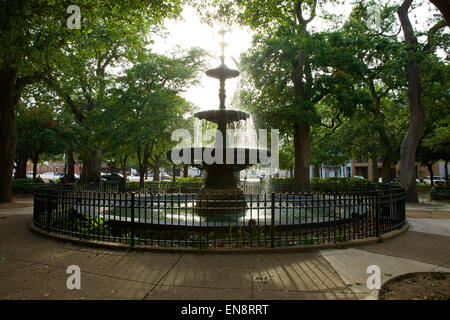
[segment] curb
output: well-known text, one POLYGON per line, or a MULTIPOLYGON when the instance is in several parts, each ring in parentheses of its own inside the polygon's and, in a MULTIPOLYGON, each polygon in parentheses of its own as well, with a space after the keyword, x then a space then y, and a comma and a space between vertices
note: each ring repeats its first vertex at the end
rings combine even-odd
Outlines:
POLYGON ((151 247, 140 245, 131 246, 123 244, 92 240, 84 240, 64 235, 51 233, 34 225, 33 221, 29 226, 31 231, 46 238, 56 240, 62 241, 77 245, 86 246, 92 248, 142 252, 176 253, 179 254, 239 254, 282 253, 308 252, 329 249, 342 249, 367 245, 386 241, 394 238, 406 232, 409 228, 409 224, 406 220, 401 228, 384 234, 379 237, 371 237, 364 239, 349 240, 337 243, 322 244, 316 245, 303 245, 287 247, 265 248, 231 249, 219 249, 221 248, 209 249, 181 248, 163 248, 151 247))

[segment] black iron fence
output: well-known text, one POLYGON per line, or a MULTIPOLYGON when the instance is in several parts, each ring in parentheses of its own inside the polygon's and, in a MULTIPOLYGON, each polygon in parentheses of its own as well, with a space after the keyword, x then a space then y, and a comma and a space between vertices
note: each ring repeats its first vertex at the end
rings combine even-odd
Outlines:
POLYGON ((387 187, 379 190, 367 185, 366 189, 350 190, 343 190, 339 192, 324 192, 315 190, 313 186, 303 186, 306 191, 289 193, 271 192, 248 192, 265 187, 261 185, 246 185, 244 194, 227 194, 223 193, 200 195, 195 191, 181 190, 179 186, 153 192, 142 190, 138 192, 120 192, 116 189, 105 190, 103 186, 65 186, 35 189, 33 223, 46 231, 78 238, 129 244, 130 246, 141 245, 159 247, 229 248, 293 246, 297 245, 329 243, 377 236, 401 227, 405 220, 405 204, 404 189, 400 187, 387 187))

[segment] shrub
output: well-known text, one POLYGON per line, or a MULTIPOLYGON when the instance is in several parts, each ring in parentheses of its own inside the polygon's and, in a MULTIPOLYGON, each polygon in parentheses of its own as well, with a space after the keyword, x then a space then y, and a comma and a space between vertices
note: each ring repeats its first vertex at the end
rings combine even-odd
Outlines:
POLYGON ((35 183, 34 184, 32 179, 13 179, 12 185, 12 189, 13 193, 31 193, 33 192, 33 188, 36 184, 35 183))
POLYGON ((450 198, 450 187, 433 187, 435 188, 431 188, 430 193, 431 200, 449 200, 450 198))
POLYGON ((430 192, 431 186, 432 185, 424 184, 417 184, 416 187, 417 187, 417 191, 421 193, 426 193, 430 192))
POLYGON ((176 178, 176 182, 184 183, 189 182, 202 182, 202 184, 205 180, 205 178, 203 177, 183 177, 179 178, 176 178))
MULTIPOLYGON (((322 192, 328 192, 349 191, 361 189, 368 189, 372 183, 370 180, 350 177, 333 177, 323 178, 313 177, 310 181, 311 191, 322 192)), ((302 185, 296 186, 293 182, 293 178, 272 178, 270 181, 271 185, 271 189, 276 192, 280 192, 307 191, 302 185)), ((376 182, 375 186, 379 187, 381 185, 376 182)))

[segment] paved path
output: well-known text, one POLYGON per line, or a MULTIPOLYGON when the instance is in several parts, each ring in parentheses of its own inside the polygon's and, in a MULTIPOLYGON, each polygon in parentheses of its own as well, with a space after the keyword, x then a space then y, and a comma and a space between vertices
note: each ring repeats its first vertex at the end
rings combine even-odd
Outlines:
POLYGON ((450 236, 450 220, 434 219, 418 219, 408 218, 407 220, 410 225, 410 230, 420 232, 426 233, 437 234, 446 236, 450 236))
MULTIPOLYGON (((366 269, 368 265, 376 264, 380 266, 383 281, 402 273, 414 271, 450 270, 450 237, 445 235, 410 231, 404 235, 385 243, 376 244, 357 249, 325 250, 318 252, 279 254, 244 254, 212 255, 129 252, 86 248, 44 238, 31 232, 29 228, 32 208, 0 210, 0 299, 225 299, 229 300, 244 299, 367 299, 376 298, 377 290, 370 290, 365 286, 368 275, 366 269), (66 268, 70 265, 78 265, 81 270, 81 290, 68 290, 66 286, 66 268)), ((424 220, 424 225, 431 224, 424 220)))

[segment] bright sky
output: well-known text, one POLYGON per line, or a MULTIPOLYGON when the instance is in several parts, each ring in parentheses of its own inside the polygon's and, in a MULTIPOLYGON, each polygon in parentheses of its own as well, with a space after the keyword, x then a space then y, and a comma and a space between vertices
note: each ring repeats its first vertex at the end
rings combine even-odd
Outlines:
MULTIPOLYGON (((186 6, 183 11, 182 16, 183 20, 179 21, 172 21, 167 24, 167 30, 169 34, 165 39, 161 38, 155 38, 155 45, 151 47, 158 53, 165 53, 169 52, 177 46, 187 49, 191 47, 200 47, 208 51, 212 56, 208 60, 209 68, 214 68, 220 65, 220 46, 221 36, 219 35, 220 27, 211 27, 200 22, 200 18, 192 7, 186 6)), ((204 73, 200 85, 189 89, 184 95, 186 99, 194 103, 202 110, 217 109, 219 105, 219 81, 213 78, 209 78, 204 73)), ((236 28, 225 35, 225 41, 229 44, 225 50, 225 63, 229 68, 238 69, 235 63, 231 57, 238 61, 241 53, 246 51, 250 47, 252 36, 248 31, 236 28)), ((229 104, 238 84, 238 78, 226 80, 226 89, 227 95, 226 104, 229 104)))
MULTIPOLYGON (((186 6, 183 11, 181 21, 169 21, 166 25, 168 34, 166 38, 159 37, 152 39, 156 42, 152 47, 154 51, 163 54, 170 52, 177 46, 186 49, 193 47, 202 47, 213 55, 209 60, 209 68, 217 67, 220 63, 220 51, 219 42, 222 40, 219 34, 220 26, 212 27, 202 23, 194 8, 186 6)), ((195 104, 202 110, 217 109, 219 105, 218 91, 219 89, 219 80, 207 77, 204 73, 199 86, 190 88, 184 95, 185 98, 195 104)), ((225 63, 229 68, 238 68, 232 58, 238 61, 241 54, 246 51, 251 45, 252 36, 249 30, 236 27, 225 35, 225 41, 229 44, 226 49, 225 54, 226 58, 225 63)), ((426 19, 430 17, 437 10, 431 5, 428 2, 416 9, 410 16, 411 21, 415 24, 415 30, 421 30, 416 24, 424 25, 426 19), (432 12, 429 11, 431 6, 432 12)), ((342 5, 328 6, 327 11, 347 17, 352 8, 351 1, 347 1, 342 5)), ((227 94, 226 105, 229 106, 232 97, 238 86, 238 78, 227 80, 226 85, 226 90, 227 94)), ((326 26, 320 18, 312 21, 311 27, 317 30, 323 30, 326 26)), ((401 1, 394 0, 395 3, 400 3, 401 1)))

